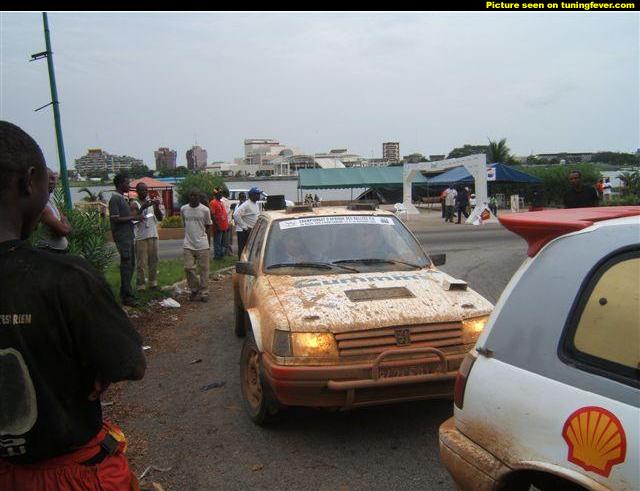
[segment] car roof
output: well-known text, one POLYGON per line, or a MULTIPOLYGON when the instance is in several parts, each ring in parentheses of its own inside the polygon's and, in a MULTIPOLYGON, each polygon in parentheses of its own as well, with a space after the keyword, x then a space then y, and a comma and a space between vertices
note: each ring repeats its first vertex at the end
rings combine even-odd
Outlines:
POLYGON ((538 212, 515 213, 501 216, 499 220, 505 228, 519 235, 527 241, 529 247, 527 253, 529 257, 533 257, 549 242, 558 237, 590 227, 597 223, 601 224, 626 217, 640 216, 640 206, 615 206, 609 207, 563 209, 546 210, 538 212))
POLYGON ((264 211, 260 215, 266 217, 270 221, 289 218, 290 219, 296 218, 313 217, 347 215, 394 216, 392 212, 378 209, 374 210, 364 209, 348 209, 346 206, 342 207, 335 206, 327 207, 308 208, 300 206, 295 211, 281 210, 264 211))

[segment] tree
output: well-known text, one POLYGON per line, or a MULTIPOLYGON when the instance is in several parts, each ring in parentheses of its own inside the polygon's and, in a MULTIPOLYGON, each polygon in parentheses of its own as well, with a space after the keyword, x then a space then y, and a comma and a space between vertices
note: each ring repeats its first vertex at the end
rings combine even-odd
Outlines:
POLYGON ((489 144, 487 148, 486 154, 487 158, 487 163, 509 163, 513 160, 510 154, 510 150, 506 144, 506 137, 497 142, 489 139, 489 144))
POLYGON ((486 145, 474 145, 466 144, 462 147, 456 147, 448 154, 447 159, 458 158, 478 154, 486 154, 488 146, 486 145))
POLYGON ((173 169, 161 169, 159 172, 159 177, 183 177, 194 173, 187 168, 188 167, 183 166, 179 166, 173 169))
POLYGON ((128 173, 132 179, 138 179, 143 177, 152 176, 153 172, 144 164, 134 164, 130 169, 128 173))
POLYGON ((197 189, 201 192, 203 192, 211 199, 215 188, 227 188, 222 179, 223 178, 206 173, 202 173, 198 174, 193 174, 186 176, 184 180, 177 184, 177 193, 178 191, 180 205, 186 204, 189 199, 189 193, 191 189, 197 189))
POLYGON ((406 163, 415 163, 424 162, 428 161, 428 158, 423 155, 424 154, 418 153, 413 153, 411 154, 403 157, 403 162, 406 163))
POLYGON ((629 166, 640 165, 640 155, 637 154, 614 152, 599 152, 592 155, 591 161, 597 163, 601 163, 618 166, 629 166))

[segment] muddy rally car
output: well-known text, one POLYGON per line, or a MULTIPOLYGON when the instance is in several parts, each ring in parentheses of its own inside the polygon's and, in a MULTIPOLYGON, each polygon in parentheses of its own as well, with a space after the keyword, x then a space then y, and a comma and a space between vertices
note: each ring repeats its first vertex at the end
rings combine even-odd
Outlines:
POLYGON ((245 336, 241 357, 241 383, 245 406, 254 423, 266 423, 281 407, 298 406, 350 409, 355 407, 411 400, 451 397, 457 370, 462 360, 475 343, 494 306, 462 282, 435 268, 444 261, 444 256, 429 258, 410 231, 391 212, 356 208, 312 208, 297 207, 260 213, 233 277, 237 336, 245 336))

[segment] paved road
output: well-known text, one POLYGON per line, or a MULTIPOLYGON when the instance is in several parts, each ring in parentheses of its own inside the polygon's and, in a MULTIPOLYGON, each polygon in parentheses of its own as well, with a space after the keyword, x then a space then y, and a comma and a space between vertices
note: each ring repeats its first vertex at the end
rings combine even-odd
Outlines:
MULTIPOLYGON (((148 372, 143 382, 124 385, 117 409, 125 409, 119 420, 130 435, 132 465, 138 474, 149 465, 172 468, 166 473, 152 473, 151 478, 171 490, 254 489, 388 490, 393 489, 454 490, 453 482, 439 462, 437 433, 439 425, 452 414, 452 403, 447 401, 425 401, 362 409, 347 413, 333 413, 302 409, 288 411, 283 419, 272 427, 258 428, 246 417, 241 407, 238 360, 242 341, 233 335, 232 291, 230 278, 212 283, 212 300, 207 304, 188 304, 180 310, 166 312, 161 323, 156 318, 139 324, 146 343, 153 347, 148 356, 148 372), (224 387, 201 392, 201 386, 220 380, 227 382, 224 387), (201 359, 201 363, 191 364, 193 359, 201 359)), ((451 230, 418 230, 417 237, 430 251, 447 253, 446 271, 467 280, 472 287, 494 302, 525 256, 525 242, 497 227, 483 229, 452 226, 451 230)))

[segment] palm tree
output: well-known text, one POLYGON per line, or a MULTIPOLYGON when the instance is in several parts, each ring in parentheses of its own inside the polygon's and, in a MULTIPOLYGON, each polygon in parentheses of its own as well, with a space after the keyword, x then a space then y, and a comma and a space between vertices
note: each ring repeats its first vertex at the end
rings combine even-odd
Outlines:
POLYGON ((89 188, 85 187, 83 187, 77 192, 81 193, 83 192, 88 194, 83 199, 83 201, 92 202, 100 201, 99 200, 99 195, 94 194, 89 188))
POLYGON ((489 144, 487 150, 487 163, 506 163, 511 160, 510 150, 506 144, 506 138, 502 138, 499 142, 493 141, 489 139, 489 144))

